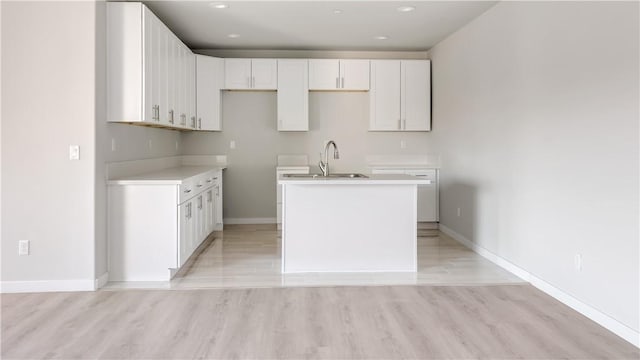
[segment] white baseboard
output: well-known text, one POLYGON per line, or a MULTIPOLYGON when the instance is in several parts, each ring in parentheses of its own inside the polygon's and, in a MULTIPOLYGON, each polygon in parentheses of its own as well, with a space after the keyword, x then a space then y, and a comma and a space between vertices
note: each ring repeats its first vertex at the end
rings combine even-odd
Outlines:
POLYGON ((109 277, 109 273, 107 272, 106 272, 100 276, 96 279, 95 278, 95 283, 94 290, 97 290, 105 286, 108 281, 109 277))
POLYGON ((96 280, 92 279, 85 280, 55 280, 33 281, 4 281, 0 282, 0 293, 16 293, 39 292, 60 292, 83 291, 94 291, 95 289, 96 280))
POLYGON ((225 218, 224 220, 224 224, 232 225, 235 224, 275 224, 276 222, 276 218, 225 218))
POLYGON ((535 287, 549 295, 607 329, 635 346, 640 348, 640 333, 617 320, 585 303, 524 269, 512 263, 496 254, 473 242, 455 231, 440 223, 439 227, 441 231, 485 258, 508 271, 528 282, 535 287))

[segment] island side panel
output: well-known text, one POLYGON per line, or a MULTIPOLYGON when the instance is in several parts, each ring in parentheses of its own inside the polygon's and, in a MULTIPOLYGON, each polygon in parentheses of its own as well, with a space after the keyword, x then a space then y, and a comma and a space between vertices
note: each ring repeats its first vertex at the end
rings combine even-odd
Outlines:
POLYGON ((321 185, 316 184, 310 185, 288 184, 283 187, 283 263, 282 269, 284 273, 305 272, 372 272, 376 271, 397 272, 413 272, 417 270, 417 202, 416 185, 381 185, 367 184, 339 185, 335 184, 321 185))
POLYGON ((171 268, 177 267, 177 247, 176 240, 178 232, 177 223, 177 209, 178 185, 110 185, 109 190, 108 222, 109 226, 109 281, 168 281, 171 277, 171 268))

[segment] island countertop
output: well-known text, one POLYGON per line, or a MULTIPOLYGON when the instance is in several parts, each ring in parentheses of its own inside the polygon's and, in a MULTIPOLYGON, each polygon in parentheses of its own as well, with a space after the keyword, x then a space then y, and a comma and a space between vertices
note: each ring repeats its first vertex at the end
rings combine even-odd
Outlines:
POLYGON ((313 177, 281 177, 278 181, 279 184, 284 185, 427 185, 431 184, 431 180, 419 178, 414 176, 402 174, 365 174, 369 177, 363 178, 347 178, 325 177, 321 176, 313 177))

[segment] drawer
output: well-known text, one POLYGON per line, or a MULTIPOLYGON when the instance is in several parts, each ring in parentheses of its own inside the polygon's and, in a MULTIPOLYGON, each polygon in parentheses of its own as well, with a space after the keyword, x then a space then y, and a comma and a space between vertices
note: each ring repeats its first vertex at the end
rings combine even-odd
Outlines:
POLYGON ((195 184, 195 178, 191 178, 184 180, 179 186, 179 203, 181 204, 187 200, 188 200, 194 196, 197 192, 195 184))
POLYGON ((421 178, 431 180, 434 184, 437 180, 437 170, 433 169, 424 169, 420 170, 406 170, 405 174, 416 176, 421 178))

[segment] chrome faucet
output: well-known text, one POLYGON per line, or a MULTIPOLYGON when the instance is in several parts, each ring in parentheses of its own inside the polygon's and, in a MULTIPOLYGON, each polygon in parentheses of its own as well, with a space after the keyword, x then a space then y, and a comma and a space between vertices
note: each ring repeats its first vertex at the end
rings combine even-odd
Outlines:
POLYGON ((329 140, 325 146, 324 153, 324 161, 321 159, 318 164, 323 176, 329 176, 329 163, 328 152, 331 144, 334 148, 333 158, 335 159, 339 159, 339 153, 337 145, 333 140, 329 140))

